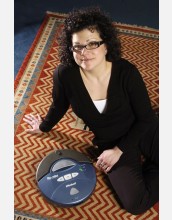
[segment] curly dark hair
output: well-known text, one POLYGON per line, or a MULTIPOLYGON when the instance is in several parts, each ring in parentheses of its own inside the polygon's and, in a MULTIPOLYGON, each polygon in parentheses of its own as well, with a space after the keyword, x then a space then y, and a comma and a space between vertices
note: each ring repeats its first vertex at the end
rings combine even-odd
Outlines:
POLYGON ((59 58, 61 63, 65 65, 72 65, 72 66, 76 65, 75 61, 74 60, 72 52, 70 49, 72 45, 72 35, 75 33, 80 31, 84 29, 95 30, 99 33, 101 38, 104 42, 106 44, 107 48, 106 60, 109 61, 118 60, 121 56, 121 46, 120 41, 118 37, 118 33, 116 28, 114 24, 111 19, 105 12, 101 11, 99 7, 86 7, 88 8, 76 9, 75 9, 68 14, 68 16, 65 21, 64 24, 63 30, 59 38, 59 46, 60 44, 59 53, 59 58))

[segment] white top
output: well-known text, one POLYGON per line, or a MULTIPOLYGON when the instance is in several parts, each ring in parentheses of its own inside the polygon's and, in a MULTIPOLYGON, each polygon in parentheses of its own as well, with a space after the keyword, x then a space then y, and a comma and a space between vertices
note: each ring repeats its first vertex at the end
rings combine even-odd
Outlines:
POLYGON ((103 99, 105 100, 99 100, 93 101, 94 104, 99 112, 102 113, 104 110, 106 106, 107 100, 108 99, 103 99))

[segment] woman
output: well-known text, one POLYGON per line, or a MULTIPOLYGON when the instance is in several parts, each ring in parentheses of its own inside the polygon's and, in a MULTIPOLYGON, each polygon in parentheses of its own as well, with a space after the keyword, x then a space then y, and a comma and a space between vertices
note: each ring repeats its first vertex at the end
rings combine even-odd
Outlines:
POLYGON ((93 144, 98 147, 100 154, 97 159, 96 166, 107 174, 111 184, 124 208, 129 212, 133 214, 140 214, 144 212, 154 205, 158 200, 159 183, 158 170, 159 153, 158 134, 158 119, 153 112, 148 94, 142 78, 137 68, 132 64, 126 60, 121 58, 121 49, 116 30, 109 17, 97 8, 88 8, 80 10, 75 10, 69 14, 65 21, 63 32, 60 39, 61 50, 59 51, 59 55, 61 63, 57 68, 53 76, 53 90, 52 94, 53 100, 52 104, 43 122, 38 114, 37 118, 31 114, 25 116, 24 121, 31 125, 31 129, 27 129, 28 132, 35 133, 48 132, 56 125, 66 112, 70 105, 77 116, 82 119, 89 128, 94 134, 93 144), (141 154, 147 161, 143 163, 141 160, 141 154))

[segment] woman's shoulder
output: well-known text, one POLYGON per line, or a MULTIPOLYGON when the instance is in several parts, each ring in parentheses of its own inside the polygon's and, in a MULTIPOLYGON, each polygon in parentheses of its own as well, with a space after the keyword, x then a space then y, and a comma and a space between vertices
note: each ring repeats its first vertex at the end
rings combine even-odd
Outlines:
POLYGON ((140 74, 139 73, 139 71, 136 65, 132 62, 123 58, 119 59, 114 65, 115 68, 113 69, 115 70, 121 75, 119 76, 127 77, 133 75, 131 76, 136 75, 140 74))
POLYGON ((116 64, 121 68, 131 68, 135 67, 135 64, 128 60, 124 58, 120 58, 120 59, 116 61, 116 64))
POLYGON ((134 80, 132 81, 140 79, 141 75, 139 70, 136 65, 132 62, 130 62, 130 61, 123 58, 120 59, 114 63, 114 67, 113 69, 116 76, 117 77, 121 80, 127 81, 130 80, 134 80))
POLYGON ((56 77, 60 77, 62 79, 66 78, 64 79, 71 77, 69 76, 74 76, 74 73, 77 71, 78 67, 63 65, 64 64, 59 64, 56 68, 54 72, 54 76, 56 77))

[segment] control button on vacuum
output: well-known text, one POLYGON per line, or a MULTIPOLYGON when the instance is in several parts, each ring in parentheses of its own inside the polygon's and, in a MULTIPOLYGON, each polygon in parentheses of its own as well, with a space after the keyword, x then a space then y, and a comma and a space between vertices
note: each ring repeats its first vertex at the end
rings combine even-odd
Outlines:
POLYGON ((74 177, 78 176, 79 173, 75 172, 73 173, 72 174, 73 179, 74 177))
POLYGON ((71 187, 70 194, 70 195, 74 195, 79 193, 79 190, 73 187, 72 189, 71 187))
POLYGON ((64 174, 64 179, 67 180, 71 179, 72 178, 71 174, 66 174, 65 176, 64 174))
POLYGON ((59 182, 60 182, 64 181, 64 177, 60 177, 56 180, 59 182))

